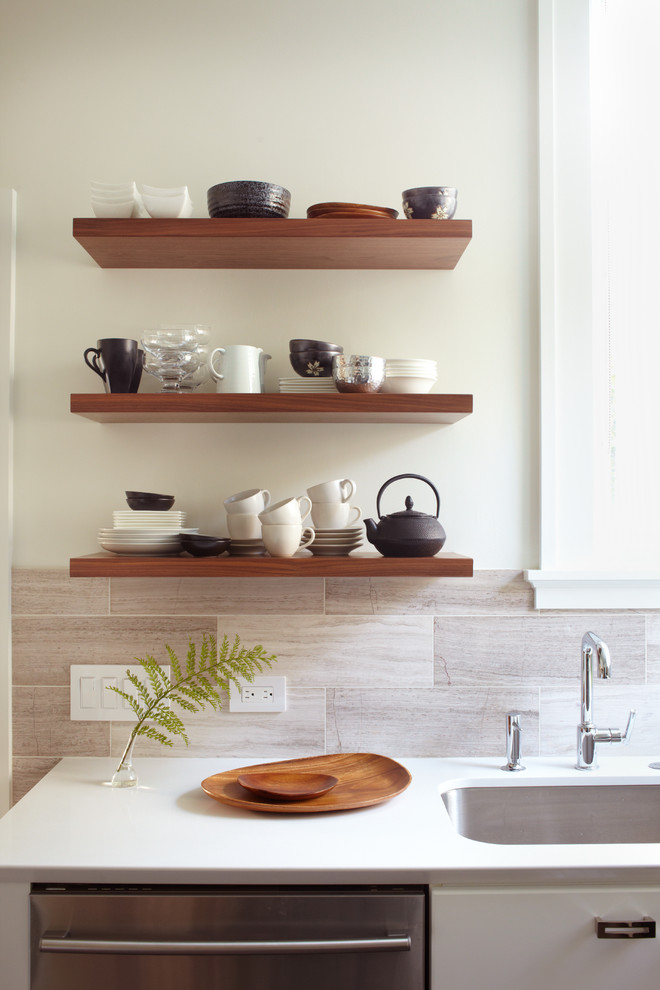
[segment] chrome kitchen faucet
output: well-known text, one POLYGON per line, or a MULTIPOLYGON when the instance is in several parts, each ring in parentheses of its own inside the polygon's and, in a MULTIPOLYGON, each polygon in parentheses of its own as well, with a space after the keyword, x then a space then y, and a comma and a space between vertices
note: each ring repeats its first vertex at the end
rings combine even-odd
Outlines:
POLYGON ((593 722, 593 670, 594 653, 597 661, 596 675, 609 680, 611 665, 608 646, 594 632, 587 632, 582 636, 581 653, 581 720, 577 730, 577 769, 588 770, 597 768, 596 749, 596 742, 624 742, 630 738, 635 717, 635 710, 630 710, 627 727, 623 734, 620 729, 597 729, 593 722))

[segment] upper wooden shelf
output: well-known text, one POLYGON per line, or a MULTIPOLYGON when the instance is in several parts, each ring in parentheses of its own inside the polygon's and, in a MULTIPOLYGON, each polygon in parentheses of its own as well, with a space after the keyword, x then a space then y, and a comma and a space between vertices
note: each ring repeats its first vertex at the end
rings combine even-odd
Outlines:
POLYGON ((442 552, 432 557, 403 558, 382 556, 376 553, 353 553, 347 556, 327 557, 315 556, 306 551, 290 558, 224 556, 197 558, 186 555, 156 557, 121 555, 104 551, 70 559, 70 577, 176 577, 355 577, 360 576, 429 577, 473 577, 473 559, 456 554, 442 552))
POLYGON ((454 268, 472 238, 472 220, 300 219, 73 219, 73 235, 101 268, 365 269, 449 270, 454 268))
POLYGON ((70 412, 104 423, 289 423, 382 423, 451 424, 470 414, 473 408, 473 396, 469 394, 444 395, 438 394, 310 394, 296 395, 280 393, 250 394, 189 393, 169 394, 160 392, 131 394, 117 393, 71 394, 70 399, 70 412))

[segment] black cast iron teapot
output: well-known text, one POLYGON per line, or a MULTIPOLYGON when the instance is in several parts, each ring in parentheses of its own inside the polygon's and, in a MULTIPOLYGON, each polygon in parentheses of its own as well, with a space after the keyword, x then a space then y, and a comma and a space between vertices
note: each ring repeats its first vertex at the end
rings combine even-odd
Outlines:
POLYGON ((440 498, 437 490, 430 480, 417 474, 402 474, 389 479, 380 489, 377 496, 376 509, 379 519, 377 525, 372 518, 365 520, 367 538, 384 557, 422 557, 435 555, 445 543, 446 534, 438 519, 440 507, 440 498), (391 483, 405 478, 421 480, 430 486, 436 497, 436 512, 435 516, 413 510, 413 499, 408 495, 405 500, 405 510, 384 516, 380 516, 380 501, 384 491, 391 483))

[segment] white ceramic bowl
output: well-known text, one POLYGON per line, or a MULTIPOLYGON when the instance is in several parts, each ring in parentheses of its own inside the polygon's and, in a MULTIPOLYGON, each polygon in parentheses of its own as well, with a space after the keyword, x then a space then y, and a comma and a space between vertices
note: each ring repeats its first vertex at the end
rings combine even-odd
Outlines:
POLYGON ((153 187, 143 184, 142 183, 141 190, 144 195, 158 197, 167 197, 172 196, 189 195, 188 186, 163 188, 153 187))
POLYGON ((136 203, 132 200, 127 202, 99 202, 92 199, 92 209, 96 218, 130 218, 133 214, 136 203))
POLYGON ((185 214, 189 215, 192 211, 192 203, 187 193, 170 196, 152 196, 145 193, 142 194, 142 200, 145 208, 152 218, 179 218, 185 214), (186 213, 189 209, 190 213, 186 213))
POLYGON ((387 393, 428 393, 431 389, 437 380, 436 378, 405 376, 387 376, 382 387, 382 392, 387 393))

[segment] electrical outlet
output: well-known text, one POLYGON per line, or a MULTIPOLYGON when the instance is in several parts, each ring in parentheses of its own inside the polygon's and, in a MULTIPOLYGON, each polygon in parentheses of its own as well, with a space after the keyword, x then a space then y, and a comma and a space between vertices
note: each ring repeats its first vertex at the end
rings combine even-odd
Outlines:
MULTIPOLYGON (((70 720, 100 721, 135 721, 135 714, 127 701, 113 691, 107 690, 108 686, 114 686, 134 696, 136 690, 126 676, 126 669, 141 676, 145 670, 139 665, 95 665, 70 665, 70 720)), ((169 679, 171 669, 169 665, 161 665, 161 668, 169 679)))
POLYGON ((281 712, 286 710, 286 677, 280 676, 262 675, 264 676, 255 676, 253 681, 249 682, 239 678, 240 689, 231 682, 229 696, 229 712, 281 712))

